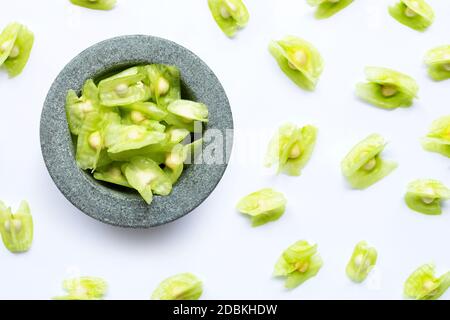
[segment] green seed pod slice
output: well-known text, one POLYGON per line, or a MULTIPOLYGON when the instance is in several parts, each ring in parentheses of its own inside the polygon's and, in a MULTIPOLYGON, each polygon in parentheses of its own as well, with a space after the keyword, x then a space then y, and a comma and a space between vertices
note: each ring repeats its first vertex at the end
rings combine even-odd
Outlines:
POLYGON ((151 90, 154 100, 157 102, 158 106, 165 108, 173 101, 181 99, 181 79, 180 72, 178 68, 174 66, 163 65, 159 64, 154 64, 146 67, 147 72, 150 83, 151 90))
POLYGON ((323 61, 321 56, 317 49, 313 45, 306 41, 297 37, 292 36, 288 36, 283 39, 278 41, 272 41, 269 46, 269 50, 284 73, 295 83, 300 87, 306 90, 313 91, 316 86, 323 69, 323 61))
POLYGON ((189 101, 190 100, 176 100, 169 104, 167 110, 171 113, 179 117, 188 122, 192 121, 196 121, 207 122, 208 120, 208 110, 207 106, 201 103, 189 101))
POLYGON ((105 295, 108 289, 108 286, 105 280, 97 277, 78 277, 64 280, 63 284, 63 288, 67 293, 67 295, 53 298, 55 300, 101 300, 105 295))
POLYGON ((369 246, 365 241, 360 241, 356 246, 349 262, 346 268, 346 273, 349 278, 353 281, 359 283, 364 281, 367 277, 370 272, 376 264, 378 254, 375 248, 369 246))
POLYGON ((435 15, 433 9, 423 0, 401 0, 396 4, 390 7, 389 8, 389 12, 392 17, 402 24, 415 30, 420 31, 425 31, 434 21, 435 15))
POLYGON ((405 201, 408 207, 413 210, 424 214, 433 215, 438 215, 442 213, 441 204, 442 200, 450 200, 450 189, 448 188, 439 181, 430 179, 420 179, 412 182, 408 185, 407 192, 405 196, 405 201))
POLYGON ((341 164, 341 168, 344 176, 345 176, 352 187, 356 189, 364 189, 372 185, 391 173, 397 166, 396 163, 384 160, 380 157, 380 153, 384 150, 386 143, 383 137, 377 134, 372 134, 355 146, 344 159, 341 164))
POLYGON ((0 35, 0 66, 9 58, 10 54, 13 49, 18 35, 22 27, 22 25, 18 23, 12 23, 8 25, 7 25, 0 35))
POLYGON ((404 285, 404 294, 406 297, 418 300, 436 300, 440 298, 446 291, 450 285, 450 272, 445 273, 441 277, 437 278, 435 275, 435 269, 434 265, 430 264, 425 264, 417 269, 409 276, 404 285))
POLYGON ((153 131, 144 126, 132 125, 112 125, 107 127, 105 138, 105 144, 108 149, 108 153, 118 153, 129 150, 139 149, 152 144, 160 143, 166 139, 166 134, 161 132, 153 131))
POLYGON ((247 195, 238 202, 237 207, 238 211, 251 217, 252 225, 254 227, 260 226, 269 222, 276 221, 284 214, 287 201, 284 195, 281 193, 269 188, 265 188, 247 195))
POLYGON ((265 166, 270 167, 276 163, 278 166, 278 172, 283 172, 292 176, 298 176, 309 160, 313 152, 317 136, 317 129, 313 126, 309 125, 301 128, 289 123, 280 127, 277 134, 272 139, 269 145, 265 161, 265 166))
POLYGON ((367 67, 365 71, 367 79, 367 83, 361 83, 357 85, 356 95, 363 100, 378 107, 386 109, 394 109, 400 107, 408 107, 412 105, 415 97, 416 99, 419 88, 415 80, 409 76, 391 69, 376 67, 367 67))
POLYGON ((94 178, 98 180, 118 185, 125 187, 131 188, 131 187, 121 169, 124 163, 121 162, 113 162, 105 166, 98 168, 94 174, 94 178))
POLYGON ((215 21, 221 30, 229 37, 234 37, 237 32, 248 24, 249 18, 249 13, 245 5, 242 0, 208 0, 209 8, 212 14, 215 21))
POLYGON ((152 197, 153 193, 160 195, 166 195, 170 194, 172 187, 171 181, 157 163, 150 158, 136 157, 131 160, 129 164, 124 165, 123 170, 130 185, 137 190, 149 205, 152 201, 152 197))
POLYGON ((8 57, 3 63, 3 65, 7 71, 10 77, 14 77, 18 75, 22 72, 26 65, 29 59, 30 55, 34 42, 34 34, 26 27, 22 25, 18 33, 14 43, 13 47, 9 53, 8 57))
POLYGON ((323 19, 328 18, 334 15, 342 10, 351 4, 354 0, 307 0, 308 4, 312 6, 316 6, 317 8, 316 12, 315 13, 315 17, 318 19, 323 19))

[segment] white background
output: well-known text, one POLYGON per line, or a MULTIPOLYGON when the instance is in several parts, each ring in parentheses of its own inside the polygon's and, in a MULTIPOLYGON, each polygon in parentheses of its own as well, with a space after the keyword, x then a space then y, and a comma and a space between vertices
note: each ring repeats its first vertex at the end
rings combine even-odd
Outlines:
POLYGON ((436 21, 426 33, 419 33, 401 25, 387 14, 387 0, 360 0, 329 20, 315 21, 312 9, 302 0, 246 0, 252 18, 249 24, 234 40, 226 39, 211 17, 206 0, 118 0, 118 6, 110 12, 93 11, 73 6, 68 0, 14 1, 0 0, 1 29, 12 20, 24 23, 35 32, 36 42, 29 63, 21 76, 9 80, 5 71, 0 72, 0 99, 1 103, 0 132, 0 198, 15 209, 22 198, 29 201, 35 221, 35 240, 29 253, 13 255, 0 245, 0 298, 47 299, 62 293, 60 286, 63 279, 76 274, 104 277, 110 284, 108 299, 148 299, 159 281, 179 272, 192 272, 204 280, 204 299, 401 299, 404 279, 422 263, 435 262, 440 274, 450 269, 450 206, 442 216, 426 216, 410 211, 402 201, 407 183, 416 178, 437 178, 450 186, 448 158, 422 150, 419 141, 435 118, 449 113, 450 81, 437 83, 430 80, 422 63, 425 52, 432 47, 450 42, 450 5, 449 1, 429 0, 436 12, 436 21), (104 39, 125 34, 149 34, 173 40, 195 52, 208 64, 221 80, 231 102, 236 128, 233 158, 221 183, 204 204, 187 216, 169 225, 149 230, 126 230, 106 225, 89 218, 72 206, 59 192, 48 175, 42 159, 39 140, 39 122, 42 105, 50 85, 61 69, 82 50, 104 39), (275 176, 271 170, 263 168, 262 161, 267 142, 278 126, 286 121, 316 125, 320 131, 316 150, 301 177, 275 176), (354 97, 354 84, 364 79, 363 68, 367 65, 392 67, 413 76, 420 84, 420 98, 413 107, 389 112, 366 105, 354 97), (340 173, 340 161, 354 144, 372 132, 380 133, 390 141, 384 153, 385 157, 398 161, 399 167, 394 173, 365 191, 350 191, 340 173), (279 69, 267 50, 268 43, 287 34, 297 35, 312 42, 321 52, 327 64, 315 93, 307 93, 296 87, 279 69), (292 291, 284 290, 282 281, 271 277, 274 264, 282 251, 300 238, 317 243, 325 264, 316 277, 292 291), (237 213, 234 208, 238 198, 263 187, 273 187, 285 193, 288 199, 288 210, 279 221, 254 229, 247 218, 237 213), (376 269, 363 285, 352 284, 345 274, 345 267, 355 244, 365 239, 379 250, 379 260, 376 269))

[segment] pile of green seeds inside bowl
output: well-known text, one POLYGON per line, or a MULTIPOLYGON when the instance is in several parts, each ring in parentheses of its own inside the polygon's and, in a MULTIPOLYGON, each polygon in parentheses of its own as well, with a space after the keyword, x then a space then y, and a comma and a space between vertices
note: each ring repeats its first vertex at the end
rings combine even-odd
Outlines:
POLYGON ((146 202, 150 205, 154 194, 165 196, 169 195, 184 169, 184 165, 201 145, 201 138, 191 143, 191 133, 201 131, 204 123, 208 122, 208 109, 205 104, 181 99, 180 70, 174 66, 154 64, 153 65, 135 66, 102 80, 97 85, 91 78, 85 82, 80 96, 73 90, 68 91, 66 101, 66 112, 69 128, 74 138, 76 149, 76 161, 79 168, 92 172, 95 179, 120 186, 137 190, 146 202))

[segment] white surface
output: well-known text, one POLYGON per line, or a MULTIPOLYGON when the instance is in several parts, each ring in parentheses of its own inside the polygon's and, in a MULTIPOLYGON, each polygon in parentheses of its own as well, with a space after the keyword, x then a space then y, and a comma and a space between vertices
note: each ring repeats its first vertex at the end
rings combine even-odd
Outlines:
POLYGON ((22 198, 30 202, 35 222, 35 239, 31 252, 14 256, 0 245, 0 298, 29 298, 46 299, 62 293, 60 286, 63 279, 76 273, 104 277, 110 284, 109 299, 147 299, 160 280, 177 273, 191 271, 204 280, 204 299, 312 299, 316 298, 401 299, 404 280, 415 268, 426 262, 436 262, 439 273, 450 269, 449 243, 450 208, 441 216, 431 217, 411 212, 402 199, 408 181, 421 177, 437 178, 450 185, 448 159, 422 150, 418 139, 426 133, 433 119, 449 113, 450 82, 435 83, 428 79, 422 61, 425 51, 437 45, 448 43, 450 5, 449 1, 429 0, 438 15, 434 25, 423 34, 410 30, 392 19, 387 12, 388 0, 359 0, 331 19, 320 21, 312 19, 313 10, 302 0, 246 0, 252 20, 236 39, 230 40, 223 35, 211 17, 206 0, 120 0, 116 9, 109 12, 91 11, 71 5, 68 0, 3 1, 0 12, 1 29, 9 22, 17 20, 27 25, 36 33, 36 43, 29 62, 22 76, 9 80, 4 72, 0 72, 0 93, 2 109, 0 120, 0 179, 0 198, 16 208, 22 198), (41 108, 48 89, 60 70, 80 51, 104 39, 124 34, 150 34, 173 40, 195 52, 212 68, 224 85, 232 105, 236 129, 233 159, 220 185, 205 203, 188 216, 169 225, 150 230, 124 230, 99 223, 78 211, 60 194, 48 175, 41 156, 39 140, 39 124, 41 108), (320 133, 316 150, 301 177, 275 176, 261 164, 267 141, 279 125, 286 121, 319 126, 320 133), (420 98, 412 108, 389 112, 366 105, 354 97, 354 84, 364 79, 363 68, 367 65, 387 66, 406 72, 418 80, 421 88, 420 98), (349 190, 340 173, 339 162, 354 144, 372 132, 383 134, 390 142, 384 156, 396 160, 401 165, 394 173, 364 192, 349 190), (297 88, 279 69, 267 50, 268 41, 286 34, 294 34, 311 41, 321 52, 326 62, 325 70, 315 93, 307 93, 297 88), (318 276, 291 292, 283 290, 283 281, 271 278, 272 269, 280 253, 292 243, 301 239, 317 242, 325 264, 318 276), (235 212, 234 205, 240 197, 265 186, 271 186, 285 193, 289 201, 286 214, 278 221, 253 230, 246 218, 235 212), (377 269, 364 285, 356 285, 347 280, 344 269, 355 244, 364 238, 379 250, 377 269))

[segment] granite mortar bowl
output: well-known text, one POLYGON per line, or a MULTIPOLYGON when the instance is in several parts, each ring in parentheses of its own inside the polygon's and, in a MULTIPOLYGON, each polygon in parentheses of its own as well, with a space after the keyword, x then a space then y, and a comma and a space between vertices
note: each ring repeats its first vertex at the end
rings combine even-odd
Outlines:
MULTIPOLYGON (((208 66, 192 52, 174 42, 151 36, 133 35, 119 37, 103 41, 85 50, 70 62, 61 72, 53 83, 45 101, 41 117, 40 130, 41 147, 44 160, 50 175, 57 187, 68 200, 81 211, 95 219, 115 226, 135 228, 147 228, 169 223, 187 214, 197 207, 209 196, 221 179, 227 167, 227 159, 217 164, 196 164, 188 165, 170 195, 165 197, 155 196, 151 204, 147 205, 137 192, 126 190, 95 180, 91 174, 78 168, 75 159, 75 150, 68 127, 65 111, 66 94, 69 89, 80 90, 87 79, 100 79, 110 74, 135 65, 158 63, 178 66, 181 72, 182 98, 204 103, 209 107, 210 115, 206 130, 213 128, 220 131, 224 138, 233 126, 232 114, 225 91, 217 78, 208 66)), ((229 155, 232 143, 228 140, 220 151, 224 155, 229 155)), ((204 151, 208 146, 207 140, 203 145, 204 151)))

